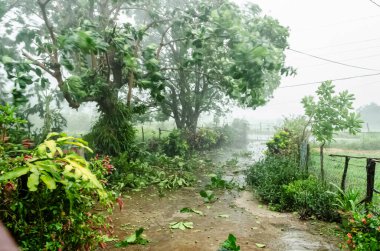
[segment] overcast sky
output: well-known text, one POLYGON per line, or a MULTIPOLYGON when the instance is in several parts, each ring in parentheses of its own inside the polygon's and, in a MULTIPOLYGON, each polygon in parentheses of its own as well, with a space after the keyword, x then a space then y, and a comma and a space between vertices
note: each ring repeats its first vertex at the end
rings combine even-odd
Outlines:
MULTIPOLYGON (((289 27, 290 31, 290 48, 328 59, 355 66, 372 69, 370 70, 359 69, 331 63, 290 51, 286 52, 288 65, 297 68, 297 76, 283 79, 279 88, 274 93, 273 99, 265 106, 259 108, 255 111, 238 109, 233 115, 239 117, 245 117, 250 120, 274 119, 293 114, 303 114, 303 109, 299 101, 306 95, 312 95, 318 86, 317 84, 288 88, 283 88, 286 86, 295 85, 319 81, 336 79, 355 76, 380 73, 380 8, 368 0, 234 0, 238 3, 251 2, 258 4, 262 8, 263 12, 279 20, 282 25, 289 27)), ((355 108, 374 102, 380 104, 380 75, 365 77, 341 81, 334 81, 337 90, 348 90, 356 96, 355 108)))

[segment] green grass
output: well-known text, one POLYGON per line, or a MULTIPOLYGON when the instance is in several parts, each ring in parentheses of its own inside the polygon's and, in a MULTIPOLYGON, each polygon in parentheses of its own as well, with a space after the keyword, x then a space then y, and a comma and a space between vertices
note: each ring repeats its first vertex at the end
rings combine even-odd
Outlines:
POLYGON ((348 149, 363 150, 380 150, 380 132, 365 132, 355 135, 350 135, 347 133, 341 133, 337 135, 336 134, 335 141, 330 144, 329 147, 334 148, 348 149))
POLYGON ((150 139, 157 138, 159 138, 159 128, 161 128, 161 138, 168 136, 169 134, 174 128, 167 125, 153 124, 146 124, 142 125, 139 125, 135 127, 136 131, 136 141, 138 142, 142 142, 142 132, 141 128, 143 127, 144 133, 144 140, 146 141, 150 139))
MULTIPOLYGON (((341 155, 345 155, 358 156, 380 158, 380 151, 371 151, 367 153, 364 151, 357 152, 348 150, 346 151, 332 152, 327 149, 324 158, 325 158, 324 163, 326 181, 336 184, 340 187, 344 167, 344 163, 345 159, 340 157, 332 157, 328 155, 331 153, 335 153, 341 155)), ((350 159, 349 166, 347 174, 346 183, 346 189, 353 189, 359 191, 362 195, 363 199, 366 192, 366 159, 350 159)), ((319 177, 320 173, 320 159, 318 151, 313 150, 311 153, 311 164, 309 168, 309 172, 319 177)), ((375 183, 375 187, 380 191, 380 163, 378 163, 376 170, 375 183)), ((376 196, 376 202, 380 202, 380 196, 376 196)))

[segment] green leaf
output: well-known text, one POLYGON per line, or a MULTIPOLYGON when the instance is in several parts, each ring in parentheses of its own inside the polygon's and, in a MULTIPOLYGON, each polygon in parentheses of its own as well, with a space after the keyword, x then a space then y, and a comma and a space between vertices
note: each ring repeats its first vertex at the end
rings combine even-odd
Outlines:
POLYGON ((51 177, 47 175, 43 174, 42 174, 40 178, 46 185, 48 189, 52 190, 56 189, 56 184, 55 180, 51 177))
POLYGON ((30 171, 30 168, 28 167, 20 167, 13 169, 13 170, 6 173, 0 176, 0 181, 3 181, 12 180, 26 174, 30 171))
POLYGON ((267 246, 265 244, 257 243, 254 244, 259 248, 264 248, 267 246))
POLYGON ((40 174, 37 172, 33 172, 29 177, 27 182, 27 186, 30 192, 31 191, 37 191, 37 187, 39 184, 39 180, 40 174))
POLYGON ((192 229, 193 227, 193 222, 173 222, 171 223, 170 224, 170 228, 173 229, 181 229, 179 230, 192 229))
POLYGON ((122 241, 118 243, 115 244, 115 246, 119 248, 122 247, 126 247, 132 244, 136 244, 145 245, 150 241, 142 237, 142 234, 144 230, 144 228, 140 228, 137 230, 131 235, 127 237, 122 241))
POLYGON ((183 208, 179 211, 182 213, 195 213, 199 215, 203 215, 203 212, 201 211, 186 207, 184 208, 183 208))

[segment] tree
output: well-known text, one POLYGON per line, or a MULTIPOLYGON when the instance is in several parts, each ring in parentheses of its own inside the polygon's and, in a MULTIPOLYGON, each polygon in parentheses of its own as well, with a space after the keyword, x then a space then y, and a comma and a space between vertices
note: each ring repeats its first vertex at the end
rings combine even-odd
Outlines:
POLYGON ((243 10, 228 1, 195 1, 183 0, 185 7, 182 11, 177 8, 167 9, 165 16, 175 16, 171 21, 157 27, 155 36, 160 40, 157 55, 161 63, 161 69, 165 85, 164 93, 165 99, 160 104, 163 113, 174 118, 177 127, 181 129, 185 128, 194 131, 197 126, 200 115, 206 112, 223 110, 231 99, 242 105, 255 108, 266 103, 273 91, 278 86, 281 74, 291 74, 293 69, 284 67, 284 51, 287 47, 288 30, 271 17, 260 15, 260 9, 254 4, 243 10))
MULTIPOLYGON (((111 154, 124 151, 131 142, 133 137, 133 130, 130 122, 131 112, 144 110, 137 103, 133 105, 133 89, 137 87, 148 90, 153 98, 160 100, 160 90, 163 89, 154 46, 143 45, 143 40, 148 30, 161 20, 157 20, 152 23, 133 25, 120 19, 131 14, 128 10, 140 7, 129 6, 132 1, 110 1, 92 0, 79 2, 71 0, 56 1, 48 0, 36 1, 15 1, 16 5, 12 7, 13 14, 18 14, 16 20, 11 20, 7 25, 17 24, 23 27, 19 31, 14 42, 22 46, 22 55, 6 55, 1 58, 8 75, 8 79, 14 83, 13 97, 20 102, 25 102, 24 92, 27 87, 33 84, 37 84, 43 87, 46 83, 55 80, 58 88, 71 108, 77 109, 81 104, 88 102, 96 102, 101 113, 99 122, 94 125, 96 132, 94 142, 102 142, 106 138, 115 144, 111 154), (127 89, 127 100, 119 100, 120 93, 127 89), (9 56, 16 56, 15 60, 9 56)), ((101 149, 108 151, 102 144, 101 149)))
POLYGON ((368 132, 372 130, 380 130, 380 106, 374 103, 370 103, 370 104, 364 106, 360 108, 359 108, 358 112, 360 113, 361 117, 365 123, 366 123, 368 132))
POLYGON ((320 144, 320 157, 321 177, 324 182, 325 178, 323 152, 325 144, 332 141, 336 132, 347 130, 351 135, 360 132, 362 122, 358 114, 353 111, 354 109, 352 105, 355 99, 353 94, 348 93, 348 91, 345 91, 335 94, 334 86, 331 81, 324 81, 316 92, 318 99, 316 102, 312 96, 305 96, 302 101, 306 115, 309 119, 309 123, 311 126, 311 133, 320 144))

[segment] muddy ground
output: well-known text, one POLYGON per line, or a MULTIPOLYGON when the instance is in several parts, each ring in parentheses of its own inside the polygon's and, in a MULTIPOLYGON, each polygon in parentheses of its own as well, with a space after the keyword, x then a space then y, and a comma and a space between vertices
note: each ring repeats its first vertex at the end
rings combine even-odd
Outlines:
MULTIPOLYGON (((215 203, 204 203, 198 192, 203 189, 209 179, 207 171, 200 175, 200 179, 196 186, 182 189, 168 193, 165 197, 160 197, 157 191, 153 188, 138 192, 132 192, 125 196, 125 207, 121 212, 116 209, 113 218, 115 225, 115 233, 121 240, 141 227, 145 229, 144 233, 151 243, 147 245, 131 245, 121 250, 147 250, 168 251, 174 250, 185 251, 201 250, 217 250, 230 233, 235 235, 242 251, 249 250, 277 250, 281 251, 294 250, 339 250, 338 245, 339 241, 334 232, 335 225, 323 223, 316 221, 301 221, 295 214, 272 212, 255 198, 252 191, 247 187, 245 191, 232 190, 216 191, 218 199, 215 203), (171 229, 168 224, 180 221, 192 221, 195 228, 185 230, 171 229), (179 210, 185 207, 189 207, 203 212, 203 216, 192 213, 180 213, 179 210), (266 248, 260 248, 255 244, 264 244, 266 248)), ((246 164, 257 159, 263 148, 252 143, 249 149, 254 154, 248 158, 239 157, 240 165, 234 170, 226 170, 226 179, 231 178, 244 182, 244 171, 246 164)), ((230 151, 212 157, 217 161, 224 161, 232 156, 230 151)), ((119 250, 121 249, 112 248, 110 244, 108 250, 119 250)))

